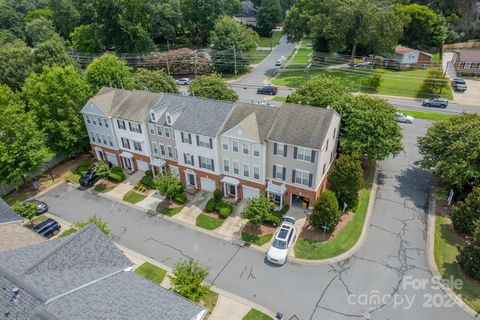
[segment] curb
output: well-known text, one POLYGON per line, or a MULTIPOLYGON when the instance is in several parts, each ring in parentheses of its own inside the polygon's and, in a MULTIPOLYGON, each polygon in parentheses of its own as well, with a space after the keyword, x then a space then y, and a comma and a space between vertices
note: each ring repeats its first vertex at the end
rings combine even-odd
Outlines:
POLYGON ((368 229, 370 225, 370 221, 372 216, 378 189, 378 177, 380 164, 377 160, 375 168, 375 172, 370 195, 366 218, 365 219, 360 237, 354 245, 350 249, 343 253, 339 255, 334 257, 321 260, 310 260, 294 258, 289 260, 290 262, 299 264, 304 265, 311 265, 311 266, 337 263, 344 260, 349 258, 362 248, 364 244, 368 234, 368 229))
MULTIPOLYGON (((435 228, 435 222, 436 210, 435 197, 436 193, 434 184, 430 185, 428 206, 427 229, 427 245, 426 249, 427 257, 427 263, 433 277, 439 279, 443 279, 439 272, 435 261, 434 254, 435 228)), ((478 319, 479 315, 480 314, 475 311, 469 306, 449 287, 440 280, 438 283, 443 292, 453 301, 464 311, 474 319, 478 319)))

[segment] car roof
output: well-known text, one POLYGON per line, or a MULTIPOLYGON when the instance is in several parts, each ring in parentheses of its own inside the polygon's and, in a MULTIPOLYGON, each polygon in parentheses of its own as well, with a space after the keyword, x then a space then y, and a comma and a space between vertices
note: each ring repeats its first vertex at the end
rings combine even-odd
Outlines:
POLYGON ((33 230, 40 230, 51 224, 53 224, 58 223, 58 222, 50 218, 48 218, 48 219, 40 223, 33 228, 33 230))

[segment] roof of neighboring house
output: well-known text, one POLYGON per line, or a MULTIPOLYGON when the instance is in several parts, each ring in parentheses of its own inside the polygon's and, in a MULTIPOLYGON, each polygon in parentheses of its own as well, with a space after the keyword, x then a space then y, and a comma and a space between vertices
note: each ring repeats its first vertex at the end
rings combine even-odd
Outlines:
POLYGON ((49 241, 10 251, 0 252, 0 284, 5 289, 0 291, 0 314, 10 311, 11 316, 20 315, 22 319, 63 320, 92 319, 105 318, 106 313, 109 319, 191 319, 204 309, 200 306, 138 276, 129 271, 133 264, 95 225, 91 224, 83 229, 67 237, 49 241), (13 296, 13 288, 19 288, 19 293, 15 303, 11 300, 13 296))
POLYGON ((0 225, 0 234, 2 238, 2 241, 0 241, 0 252, 4 251, 11 250, 38 243, 45 242, 47 239, 34 232, 30 229, 24 226, 19 223, 10 223, 6 224, 0 225))
POLYGON ((19 222, 23 221, 23 218, 16 214, 13 210, 5 201, 0 198, 0 225, 10 223, 19 222))
POLYGON ((306 106, 288 103, 284 103, 278 110, 277 115, 267 136, 267 140, 279 142, 321 150, 324 143, 325 137, 333 119, 334 115, 338 115, 335 111, 330 109, 306 106))
MULTIPOLYGON (((206 136, 215 137, 219 132, 228 116, 234 107, 234 103, 230 102, 191 96, 185 96, 165 93, 154 108, 159 110, 164 109, 171 113, 180 113, 173 124, 173 128, 176 129, 206 136)), ((159 120, 163 123, 165 122, 165 111, 159 120)))
POLYGON ((424 52, 420 50, 410 48, 405 46, 399 45, 395 48, 395 53, 403 55, 413 52, 418 51, 426 55, 431 56, 432 56, 431 54, 424 52))
POLYGON ((458 58, 457 61, 460 62, 480 62, 480 49, 475 49, 477 50, 471 49, 469 50, 461 50, 457 51, 458 58))

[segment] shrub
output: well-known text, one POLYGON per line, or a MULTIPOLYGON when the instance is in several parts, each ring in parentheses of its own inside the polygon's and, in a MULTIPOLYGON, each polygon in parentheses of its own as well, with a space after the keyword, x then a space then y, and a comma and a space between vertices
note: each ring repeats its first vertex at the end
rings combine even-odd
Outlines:
POLYGON ((148 176, 146 172, 145 174, 140 181, 140 183, 141 183, 147 187, 151 189, 153 189, 155 188, 155 184, 153 178, 153 176, 149 175, 148 176))
POLYGON ((152 170, 149 170, 145 171, 145 176, 153 177, 153 173, 152 170))
POLYGON ((367 78, 367 85, 369 90, 374 91, 376 92, 382 83, 383 82, 383 78, 381 74, 377 73, 375 73, 373 74, 367 78))
POLYGON ((218 188, 214 190, 213 195, 214 199, 218 201, 220 201, 221 200, 223 196, 223 192, 219 189, 218 188))
POLYGON ((476 222, 480 220, 480 186, 478 187, 474 187, 472 191, 468 194, 466 198, 453 207, 452 214, 452 219, 453 225, 456 231, 463 234, 469 235, 473 235, 475 228, 476 222))
POLYGON ((209 199, 206 205, 205 211, 206 210, 207 212, 211 212, 215 210, 216 204, 216 200, 214 198, 210 198, 212 199, 209 199))
POLYGON ((108 162, 104 161, 97 161, 94 166, 95 167, 95 171, 98 176, 102 178, 107 178, 109 174, 110 170, 110 168, 108 162))
POLYGON ((118 167, 112 167, 108 176, 109 179, 113 181, 118 183, 124 181, 126 177, 122 169, 118 167))
POLYGON ((203 267, 197 262, 191 259, 187 260, 184 260, 176 264, 173 270, 173 274, 169 277, 173 287, 173 291, 185 297, 186 298, 195 302, 199 302, 210 290, 209 286, 202 284, 205 279, 208 275, 208 270, 203 267))
POLYGON ((82 175, 87 171, 89 167, 89 163, 87 161, 83 161, 76 167, 75 171, 77 174, 82 175))
POLYGON ((480 223, 477 221, 475 234, 472 241, 463 247, 459 249, 459 254, 457 257, 458 262, 469 276, 476 280, 480 280, 480 223))
POLYGON ((265 221, 274 211, 275 207, 274 203, 269 200, 265 195, 261 194, 258 197, 249 199, 246 207, 242 214, 245 219, 248 219, 250 224, 255 225, 259 224, 265 221))
POLYGON ((154 179, 154 183, 156 187, 159 191, 161 195, 168 197, 171 200, 178 194, 182 192, 182 187, 181 183, 179 179, 176 175, 168 174, 163 174, 165 175, 158 176, 154 179))
POLYGON ((280 224, 281 218, 275 215, 271 214, 269 215, 268 215, 264 218, 263 223, 276 227, 277 226, 280 224))
POLYGON ((222 208, 227 208, 231 211, 229 212, 233 211, 233 206, 231 204, 221 201, 217 201, 219 202, 216 202, 215 208, 214 210, 218 212, 222 208))
POLYGON ((315 229, 320 231, 324 231, 323 227, 326 226, 328 232, 332 232, 335 228, 340 220, 340 214, 339 210, 338 201, 333 192, 329 190, 325 190, 320 196, 314 206, 313 212, 310 216, 310 223, 315 229))
POLYGON ((283 216, 287 213, 289 209, 289 205, 288 204, 284 204, 286 205, 282 206, 280 210, 276 211, 276 212, 279 216, 283 216))
POLYGON ((360 189, 362 188, 364 183, 362 166, 360 161, 355 157, 347 155, 341 155, 336 162, 334 167, 328 178, 331 185, 331 189, 335 194, 338 200, 340 209, 341 207, 342 209, 345 202, 348 208, 352 208, 356 206, 358 202, 360 189))
POLYGON ((219 216, 223 218, 224 219, 228 218, 230 215, 232 211, 227 207, 224 207, 220 208, 219 212, 219 216))
POLYGON ((184 194, 178 193, 180 194, 175 195, 174 200, 176 203, 181 204, 185 204, 187 200, 187 198, 184 194))

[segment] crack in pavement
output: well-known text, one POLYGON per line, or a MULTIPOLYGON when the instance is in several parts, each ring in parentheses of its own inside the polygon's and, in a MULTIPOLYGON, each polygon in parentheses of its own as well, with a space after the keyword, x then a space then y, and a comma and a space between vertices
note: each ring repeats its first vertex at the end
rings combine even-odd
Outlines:
MULTIPOLYGON (((211 282, 212 286, 221 274, 226 268, 229 264, 235 257, 242 248, 241 246, 238 246, 236 250, 233 254, 227 261, 218 273, 213 279, 211 282)), ((249 272, 252 273, 252 270, 249 272)), ((250 275, 249 276, 250 278, 250 275)))
POLYGON ((115 242, 115 241, 118 242, 121 238, 127 231, 127 228, 125 226, 121 226, 121 227, 123 230, 118 234, 112 234, 111 236, 111 240, 115 242))
POLYGON ((183 252, 183 251, 171 245, 167 244, 152 237, 150 237, 143 242, 146 243, 150 241, 151 241, 155 242, 161 245, 169 248, 177 252, 182 256, 190 260, 190 259, 194 259, 183 252))

